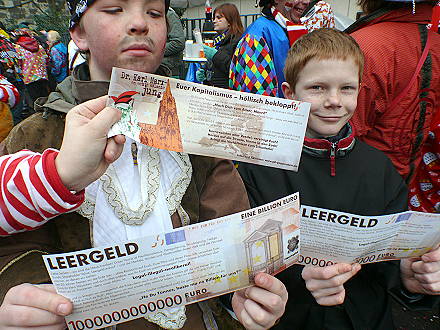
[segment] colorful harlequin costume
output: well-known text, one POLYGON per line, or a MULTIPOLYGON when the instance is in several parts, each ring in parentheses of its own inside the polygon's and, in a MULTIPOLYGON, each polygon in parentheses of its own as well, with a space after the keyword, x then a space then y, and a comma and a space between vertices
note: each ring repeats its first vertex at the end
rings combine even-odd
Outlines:
POLYGON ((326 27, 331 28, 335 27, 334 16, 330 6, 322 0, 313 5, 301 20, 301 24, 297 24, 289 21, 273 7, 265 8, 261 11, 263 16, 257 19, 252 25, 248 27, 238 45, 233 56, 229 76, 229 86, 231 89, 258 94, 281 97, 284 97, 281 87, 281 84, 285 81, 283 69, 288 50, 295 40, 305 33, 321 28, 326 27))
POLYGON ((239 42, 232 58, 229 76, 229 87, 235 90, 265 95, 283 97, 281 85, 285 80, 283 70, 286 57, 290 46, 289 39, 284 28, 279 25, 275 20, 270 9, 263 9, 263 16, 259 18, 251 25, 246 30, 242 38, 239 42))

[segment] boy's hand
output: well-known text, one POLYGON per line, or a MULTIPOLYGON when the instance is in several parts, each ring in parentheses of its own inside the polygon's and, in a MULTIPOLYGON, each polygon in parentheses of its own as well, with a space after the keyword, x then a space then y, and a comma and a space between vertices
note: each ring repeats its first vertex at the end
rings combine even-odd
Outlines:
POLYGON ((418 258, 414 258, 402 259, 400 263, 401 276, 402 282, 405 286, 407 290, 411 292, 432 295, 440 295, 440 246, 437 246, 436 248, 418 258))
POLYGON ((112 125, 120 119, 121 115, 119 110, 109 107, 105 107, 107 96, 88 101, 77 106, 70 110, 67 115, 63 140, 60 151, 55 161, 56 167, 60 177, 65 186, 70 190, 79 191, 97 179, 105 172, 109 165, 119 157, 122 152, 125 136, 119 135, 108 139, 107 135, 112 125))
POLYGON ((302 275, 303 279, 305 280, 307 289, 311 292, 318 304, 325 306, 332 306, 342 304, 345 299, 345 294, 344 283, 354 276, 362 267, 358 264, 351 265, 344 263, 339 263, 330 266, 322 267, 307 266, 303 268, 302 275))
POLYGON ((55 293, 54 285, 46 284, 40 285, 22 284, 12 288, 8 291, 0 308, 0 329, 4 330, 13 329, 36 329, 55 330, 67 328, 63 317, 72 312, 73 306, 71 302, 66 298, 55 293))
POLYGON ((255 278, 255 282, 256 286, 251 287, 235 292, 232 299, 232 306, 235 313, 240 322, 248 329, 256 330, 263 329, 267 329, 273 326, 278 319, 283 315, 288 297, 287 291, 283 283, 276 278, 266 273, 258 273, 255 278))

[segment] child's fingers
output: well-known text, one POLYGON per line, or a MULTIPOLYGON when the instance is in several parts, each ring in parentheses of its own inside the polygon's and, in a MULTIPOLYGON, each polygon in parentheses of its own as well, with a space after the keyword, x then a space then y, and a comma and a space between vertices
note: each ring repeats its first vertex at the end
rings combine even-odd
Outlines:
POLYGON ((52 286, 42 286, 27 284, 22 284, 9 290, 5 297, 4 301, 11 305, 27 306, 43 310, 62 316, 70 314, 73 307, 71 302, 66 298, 56 293, 52 286))
POLYGON ((324 288, 316 291, 313 291, 311 292, 315 299, 321 298, 323 297, 335 295, 340 293, 344 291, 344 286, 342 285, 333 287, 328 288, 324 288))
POLYGON ((324 267, 320 267, 308 266, 304 267, 302 272, 302 276, 304 280, 314 279, 319 280, 328 280, 338 275, 346 273, 352 271, 352 265, 343 263, 336 264, 324 267))
POLYGON ((317 280, 329 280, 337 276, 342 274, 357 273, 361 268, 360 264, 355 264, 351 265, 349 264, 342 263, 336 264, 330 266, 322 267, 307 266, 303 268, 302 275, 303 279, 306 280, 314 279, 317 280))
POLYGON ((416 274, 422 275, 427 274, 433 274, 439 272, 440 272, 440 261, 428 262, 422 261, 424 260, 420 260, 418 261, 412 262, 411 267, 411 271, 415 273, 416 274))
POLYGON ((283 283, 275 277, 265 273, 260 273, 256 275, 255 280, 255 285, 272 293, 278 296, 283 300, 287 300, 287 291, 283 283))
POLYGON ((352 265, 354 266, 348 265, 349 270, 338 275, 332 275, 337 273, 338 271, 342 271, 348 268, 344 266, 339 268, 335 267, 337 265, 328 266, 333 268, 333 270, 331 269, 326 272, 324 270, 325 267, 321 269, 317 269, 317 267, 313 267, 312 271, 318 271, 315 274, 316 278, 305 279, 307 289, 311 292, 321 290, 327 288, 336 288, 342 286, 352 277, 360 270, 361 266, 357 264, 352 265))
POLYGON ((115 135, 113 138, 117 144, 124 144, 126 140, 125 136, 121 134, 117 134, 119 135, 115 135))
POLYGON ((19 305, 9 305, 7 311, 7 315, 5 326, 16 327, 22 328, 23 327, 32 327, 33 330, 35 326, 36 327, 45 327, 45 329, 51 326, 65 326, 65 321, 63 316, 59 316, 55 314, 42 309, 19 305))
POLYGON ((440 271, 435 271, 437 272, 419 274, 415 273, 414 272, 414 277, 426 293, 433 295, 440 295, 440 271))
POLYGON ((421 258, 424 262, 440 262, 440 246, 436 246, 436 247, 427 253, 423 254, 421 258))
POLYGON ((281 296, 265 289, 254 286, 254 287, 247 288, 245 294, 247 298, 261 305, 268 311, 274 314, 281 314, 284 309, 284 302, 281 296))
POLYGON ((96 130, 98 136, 102 135, 106 137, 112 125, 116 123, 121 117, 121 112, 115 108, 109 107, 105 107, 104 109, 95 115, 93 119, 88 124, 91 125, 91 129, 96 130))
POLYGON ((105 108, 105 105, 108 97, 106 96, 103 96, 87 101, 79 105, 74 108, 78 113, 89 119, 90 119, 94 118, 96 114, 97 114, 105 108))
POLYGON ((339 305, 343 303, 345 299, 345 290, 334 295, 321 297, 317 299, 316 300, 319 305, 324 306, 332 306, 339 305))
POLYGON ((244 326, 248 329, 256 330, 259 329, 266 329, 273 325, 273 319, 272 314, 267 311, 254 301, 250 299, 247 299, 244 304, 244 307, 241 313, 242 321, 244 326))
POLYGON ((104 153, 104 157, 107 163, 111 163, 118 159, 119 157, 122 153, 124 145, 116 141, 116 135, 115 137, 108 139, 106 147, 104 153))

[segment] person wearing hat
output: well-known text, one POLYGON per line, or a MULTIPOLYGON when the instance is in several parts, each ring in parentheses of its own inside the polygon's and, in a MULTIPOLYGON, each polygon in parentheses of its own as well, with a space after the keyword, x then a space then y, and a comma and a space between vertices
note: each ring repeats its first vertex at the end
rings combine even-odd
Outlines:
POLYGON ((365 55, 365 68, 358 103, 358 108, 351 120, 359 139, 386 153, 406 182, 410 183, 421 160, 421 149, 426 140, 431 122, 435 115, 440 109, 440 35, 438 31, 438 25, 431 27, 431 20, 434 7, 438 1, 402 0, 359 0, 358 3, 366 15, 345 30, 352 35, 359 44, 365 55))
MULTIPOLYGON (((86 189, 85 201, 78 212, 57 217, 36 230, 18 233, 0 239, 0 293, 2 297, 8 291, 0 308, 0 329, 39 326, 45 329, 61 329, 65 327, 64 316, 72 312, 72 304, 67 299, 56 294, 52 286, 34 286, 23 282, 47 283, 49 279, 40 256, 45 253, 72 251, 147 236, 154 232, 163 232, 173 228, 230 214, 249 208, 246 192, 238 173, 230 161, 150 148, 127 138, 121 157, 110 165, 103 177, 86 189)), ((65 114, 77 104, 107 94, 112 67, 116 66, 127 69, 166 75, 161 63, 167 35, 166 12, 169 5, 169 0, 84 0, 76 1, 72 0, 67 2, 72 15, 70 29, 71 37, 80 49, 87 53, 88 61, 76 67, 73 73, 62 82, 47 100, 39 103, 38 112, 15 127, 4 142, 8 154, 25 148, 39 152, 49 147, 59 148, 63 134, 65 114)), ((236 292, 231 300, 238 322, 230 317, 215 300, 208 300, 207 305, 213 312, 204 314, 197 304, 147 315, 148 320, 140 319, 119 325, 117 329, 154 329, 161 328, 205 329, 204 320, 212 324, 214 315, 220 328, 232 329, 242 327, 239 323, 250 329, 263 329, 271 327, 282 314, 287 300, 287 293, 283 284, 273 276, 262 273, 256 276, 256 286, 236 292)))

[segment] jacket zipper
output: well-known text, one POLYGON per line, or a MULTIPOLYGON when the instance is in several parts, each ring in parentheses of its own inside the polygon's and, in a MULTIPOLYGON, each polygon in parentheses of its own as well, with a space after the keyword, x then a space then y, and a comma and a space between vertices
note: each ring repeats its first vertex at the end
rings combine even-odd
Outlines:
POLYGON ((336 175, 335 170, 335 157, 336 153, 337 143, 331 143, 330 156, 331 174, 331 176, 335 176, 336 175))

